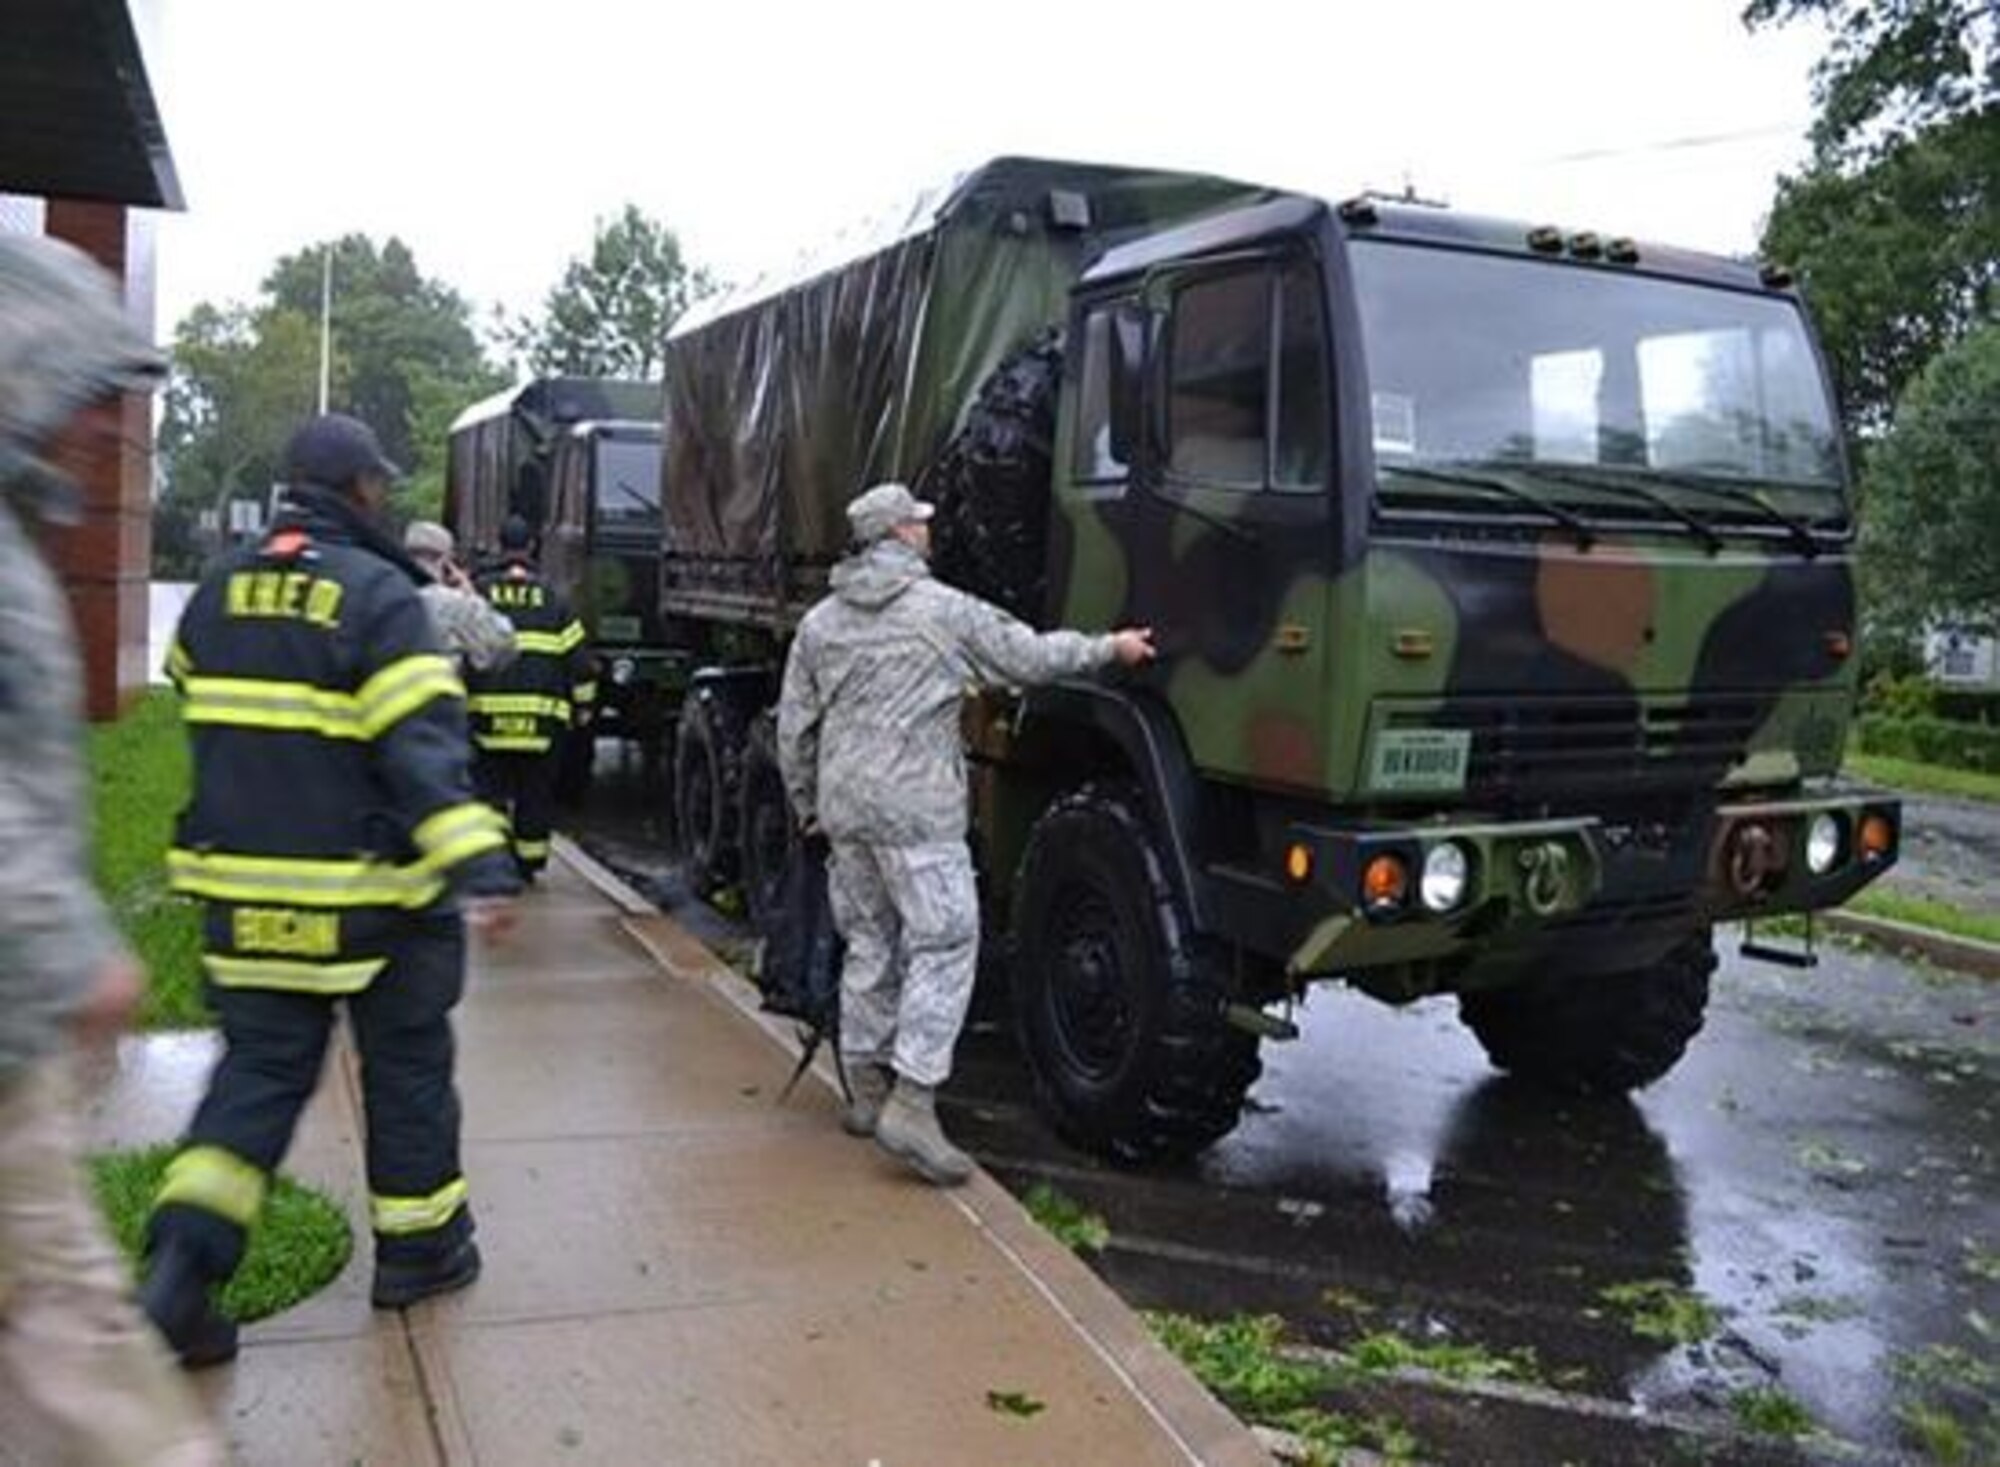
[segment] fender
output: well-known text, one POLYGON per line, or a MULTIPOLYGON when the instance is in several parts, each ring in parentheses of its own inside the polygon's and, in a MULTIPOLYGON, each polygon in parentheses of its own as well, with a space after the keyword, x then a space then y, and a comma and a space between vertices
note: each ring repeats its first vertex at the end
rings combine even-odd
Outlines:
POLYGON ((1169 876, 1197 931, 1209 931, 1210 884, 1194 853, 1199 847, 1199 782, 1174 715, 1157 699, 1143 692, 1082 681, 1063 681, 1026 691, 1016 716, 1015 736, 1026 743, 1037 739, 1037 725, 1052 723, 1089 728, 1117 747, 1141 791, 1148 817, 1165 848, 1169 876))

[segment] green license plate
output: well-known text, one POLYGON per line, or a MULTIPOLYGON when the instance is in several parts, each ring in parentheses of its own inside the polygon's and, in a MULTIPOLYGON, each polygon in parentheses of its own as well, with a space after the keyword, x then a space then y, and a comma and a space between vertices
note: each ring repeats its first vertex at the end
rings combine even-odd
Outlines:
POLYGON ((1383 792, 1458 792, 1464 788, 1471 745, 1470 730, 1395 729, 1379 732, 1374 745, 1369 784, 1372 790, 1383 792))

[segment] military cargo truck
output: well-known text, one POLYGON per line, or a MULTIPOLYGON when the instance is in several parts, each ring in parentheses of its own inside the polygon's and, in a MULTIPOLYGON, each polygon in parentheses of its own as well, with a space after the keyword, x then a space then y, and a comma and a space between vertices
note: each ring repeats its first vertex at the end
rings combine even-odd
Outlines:
POLYGON ((870 481, 902 477, 935 502, 938 572, 1044 626, 1152 625, 1163 655, 1144 672, 979 700, 966 709, 974 844, 992 940, 1045 1113, 1074 1141, 1120 1159, 1188 1153, 1234 1126, 1263 1040, 1293 1033, 1285 1008, 1321 979, 1341 979, 1391 1003, 1449 993, 1496 1065, 1564 1090, 1627 1091, 1664 1075, 1703 1024, 1718 925, 1838 904, 1896 860, 1901 815, 1894 800, 1833 785, 1854 693, 1853 500, 1824 368, 1805 309, 1782 272, 1633 241, 1362 197, 1340 204, 1213 178, 1006 158, 843 260, 715 307, 676 330, 667 347, 665 610, 699 629, 700 668, 678 726, 675 771, 684 848, 701 871, 737 869, 757 910, 790 836, 767 723, 787 637, 842 550, 842 503, 870 481))
POLYGON ((467 408, 450 427, 445 518, 472 560, 495 553, 500 526, 510 514, 521 514, 538 536, 542 570, 576 608, 598 661, 599 702, 595 726, 574 740, 567 752, 565 784, 572 793, 587 779, 591 746, 597 736, 633 739, 650 752, 658 749, 678 697, 686 661, 669 643, 659 615, 660 481, 660 386, 652 383, 557 376, 515 387, 467 408))

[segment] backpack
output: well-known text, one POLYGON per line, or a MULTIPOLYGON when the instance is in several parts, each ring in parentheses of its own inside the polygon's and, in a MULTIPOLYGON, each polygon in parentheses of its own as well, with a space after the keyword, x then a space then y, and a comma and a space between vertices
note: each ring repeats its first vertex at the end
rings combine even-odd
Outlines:
POLYGON ((762 924, 763 950, 757 978, 765 1011, 797 1020, 802 1053, 778 1100, 787 1099, 823 1044, 831 1040, 842 1097, 851 1099, 838 1045, 840 977, 844 946, 833 920, 828 873, 830 846, 824 836, 814 835, 791 843, 777 899, 762 924))

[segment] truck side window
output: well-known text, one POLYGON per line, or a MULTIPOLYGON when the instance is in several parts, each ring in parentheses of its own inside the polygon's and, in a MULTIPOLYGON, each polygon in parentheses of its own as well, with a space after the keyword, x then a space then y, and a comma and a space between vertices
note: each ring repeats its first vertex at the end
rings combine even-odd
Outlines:
POLYGON ((1277 426, 1271 485, 1281 491, 1319 491, 1328 480, 1330 391, 1327 377, 1324 315, 1316 272, 1304 261, 1293 261, 1278 278, 1277 426))
POLYGON ((1085 320, 1072 470, 1074 479, 1080 483, 1119 481, 1126 478, 1130 467, 1114 450, 1111 427, 1112 375, 1113 365, 1112 336, 1116 307, 1109 306, 1092 310, 1085 320))
POLYGON ((1168 468, 1173 476, 1202 483, 1261 490, 1266 481, 1271 327, 1271 275, 1261 269, 1192 280, 1174 294, 1171 334, 1168 468))

